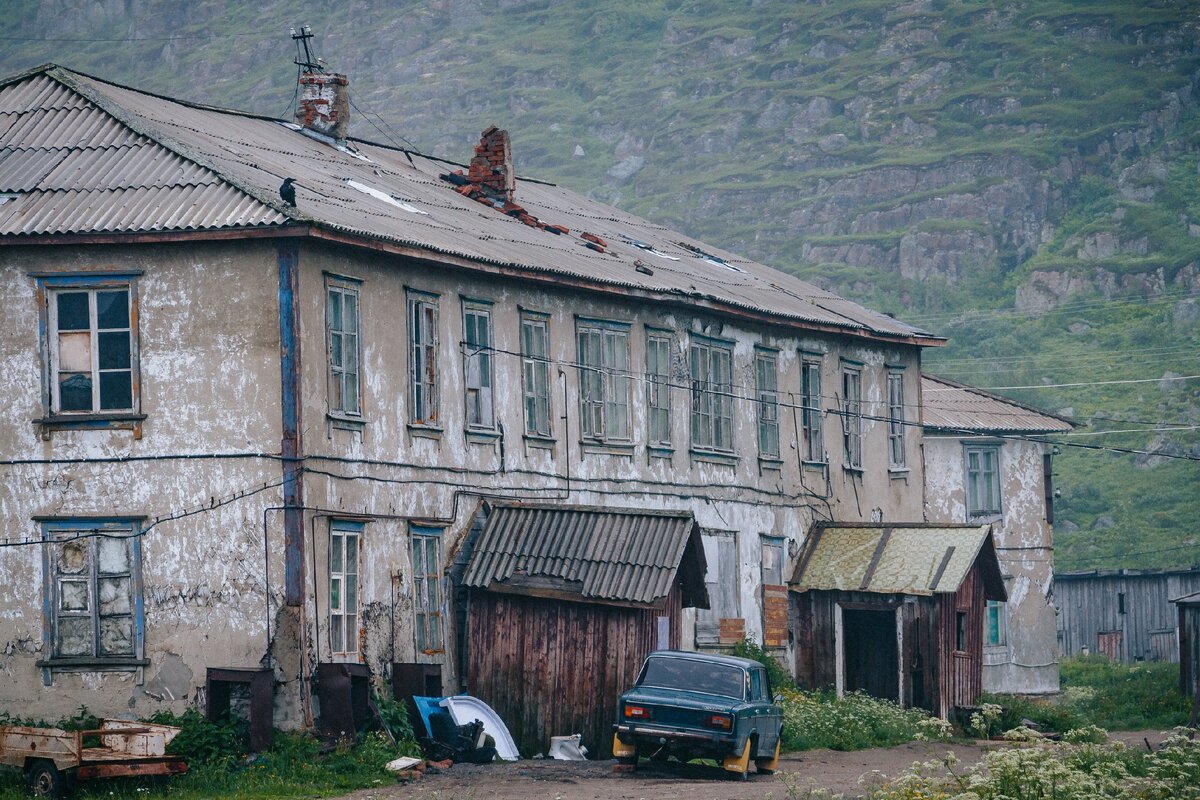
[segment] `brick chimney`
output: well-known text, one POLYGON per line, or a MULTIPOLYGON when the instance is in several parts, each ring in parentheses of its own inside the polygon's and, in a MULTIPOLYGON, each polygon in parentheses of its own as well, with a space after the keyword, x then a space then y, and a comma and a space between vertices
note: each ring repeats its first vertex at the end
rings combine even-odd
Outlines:
POLYGON ((343 75, 331 73, 305 72, 299 77, 300 97, 295 116, 297 124, 340 141, 345 139, 348 131, 349 115, 348 79, 343 75))
POLYGON ((469 166, 468 180, 472 183, 499 193, 503 192, 507 201, 512 203, 515 186, 515 180, 509 135, 507 131, 493 126, 482 132, 479 144, 475 147, 474 154, 469 166))

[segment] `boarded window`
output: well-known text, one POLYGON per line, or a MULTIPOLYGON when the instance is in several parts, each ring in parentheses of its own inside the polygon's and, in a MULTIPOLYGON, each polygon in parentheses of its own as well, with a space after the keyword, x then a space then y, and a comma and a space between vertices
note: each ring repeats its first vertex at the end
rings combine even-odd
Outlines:
POLYGON ((412 548, 416 651, 420 653, 438 653, 443 652, 441 571, 440 562, 440 529, 414 526, 412 530, 412 548))
POLYGON ((822 422, 821 399, 821 360, 804 358, 801 365, 802 422, 803 430, 803 460, 812 463, 821 463, 825 462, 822 422))
POLYGON ((843 431, 844 457, 843 465, 847 468, 862 469, 863 424, 862 397, 862 373, 860 368, 844 367, 842 373, 842 406, 841 410, 843 431))
POLYGON ((605 441, 628 441, 630 437, 630 421, 629 327, 618 323, 581 323, 577 330, 577 352, 579 368, 582 432, 584 438, 605 441))
POLYGON ((50 371, 50 409, 53 414, 128 412, 136 412, 135 377, 137 370, 137 339, 134 324, 136 317, 135 296, 130 282, 100 288, 68 287, 50 289, 48 293, 47 319, 50 335, 47 343, 50 371))
POLYGON ((892 369, 887 375, 888 416, 889 468, 894 469, 903 469, 907 467, 905 432, 906 434, 903 382, 903 373, 892 369))
POLYGON ((75 524, 57 521, 47 525, 49 607, 51 611, 49 640, 52 658, 102 662, 106 659, 128 659, 138 657, 141 603, 136 593, 139 549, 132 524, 75 524))
POLYGON ((464 328, 464 341, 463 346, 466 423, 468 427, 490 429, 494 428, 493 403, 493 342, 490 310, 482 305, 464 304, 463 312, 464 328))
POLYGON ((357 283, 327 277, 326 318, 327 346, 329 362, 329 409, 332 413, 356 416, 361 413, 360 392, 360 355, 359 293, 357 283))
POLYGON ((691 388, 692 400, 691 427, 692 445, 696 449, 733 452, 732 385, 732 346, 704 339, 692 341, 690 349, 691 388))
POLYGON ((738 604, 738 582, 735 533, 715 531, 703 533, 702 540, 707 566, 705 582, 710 604, 710 609, 696 609, 696 645, 720 645, 721 619, 739 619, 738 604))
POLYGON ((552 435, 549 369, 549 340, 548 317, 530 314, 521 318, 521 334, 525 431, 527 435, 547 438, 552 435))
POLYGON ((670 334, 660 333, 649 333, 646 338, 648 439, 649 444, 662 447, 671 445, 670 420, 670 375, 672 351, 672 340, 670 334))
POLYGON ((767 458, 778 458, 780 454, 780 443, 778 409, 778 360, 775 353, 761 350, 755 353, 755 374, 757 401, 758 442, 760 456, 767 458))
POLYGON ((1007 645, 1007 606, 1005 602, 989 600, 985 609, 985 618, 984 645, 989 646, 996 646, 1007 645))
POLYGON ((967 494, 967 513, 969 518, 998 516, 1001 512, 1000 481, 998 465, 998 446, 985 445, 983 446, 969 446, 965 449, 967 494))
POLYGON ((763 536, 761 545, 762 563, 761 571, 763 622, 763 646, 768 647, 783 647, 787 645, 788 627, 788 591, 783 579, 784 559, 783 539, 763 536))
POLYGON ((438 408, 437 351, 437 331, 438 311, 437 298, 431 295, 412 293, 409 298, 410 404, 410 422, 420 425, 435 425, 439 420, 438 408))
POLYGON ((329 553, 329 626, 332 653, 358 653, 359 626, 358 570, 362 524, 335 520, 331 525, 329 553))

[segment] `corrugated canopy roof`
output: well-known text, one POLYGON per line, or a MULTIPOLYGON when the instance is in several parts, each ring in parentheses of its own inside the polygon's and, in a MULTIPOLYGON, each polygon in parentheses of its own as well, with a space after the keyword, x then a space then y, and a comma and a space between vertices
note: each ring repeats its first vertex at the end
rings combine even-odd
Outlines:
POLYGON ((586 285, 744 312, 801 327, 829 327, 864 336, 920 344, 939 344, 944 340, 805 282, 557 186, 522 178, 517 181, 516 202, 543 222, 570 228, 568 236, 540 230, 459 194, 439 176, 461 165, 355 139, 342 147, 281 121, 154 96, 51 65, 0 82, 0 194, 0 238, 53 234, 141 233, 314 226, 351 240, 388 243, 423 257, 544 274, 586 285), (285 176, 296 180, 297 208, 283 204, 277 189, 285 176), (606 253, 593 252, 578 235, 586 231, 607 240, 606 253))
POLYGON ((848 523, 817 526, 807 540, 791 582, 793 591, 832 590, 896 594, 927 595, 956 592, 975 564, 980 563, 989 599, 1004 600, 1006 596, 989 525, 969 526, 926 524, 878 524, 848 523))
POLYGON ((474 544, 463 582, 467 586, 505 592, 620 604, 653 605, 666 599, 678 577, 684 581, 684 606, 708 607, 703 581, 705 568, 699 529, 690 512, 665 512, 540 505, 491 505, 481 534, 474 544))
POLYGON ((923 424, 926 429, 942 429, 954 431, 1041 433, 1068 432, 1075 424, 1069 420, 996 395, 943 378, 922 373, 923 424))

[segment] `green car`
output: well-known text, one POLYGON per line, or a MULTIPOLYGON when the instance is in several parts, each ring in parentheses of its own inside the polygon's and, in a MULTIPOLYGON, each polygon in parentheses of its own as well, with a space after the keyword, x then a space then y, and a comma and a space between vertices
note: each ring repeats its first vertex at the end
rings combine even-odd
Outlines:
POLYGON ((752 760, 760 773, 772 773, 778 765, 783 710, 773 700, 766 668, 756 661, 729 656, 667 650, 650 653, 634 686, 620 697, 612 753, 621 763, 636 764, 639 757, 664 758, 671 755, 685 762, 695 758, 716 758, 728 770, 745 779, 752 760))

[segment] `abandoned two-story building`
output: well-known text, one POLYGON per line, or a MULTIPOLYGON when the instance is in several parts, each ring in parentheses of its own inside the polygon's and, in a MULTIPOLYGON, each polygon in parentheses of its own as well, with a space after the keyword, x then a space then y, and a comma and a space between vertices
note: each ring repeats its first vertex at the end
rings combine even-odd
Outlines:
POLYGON ((554 734, 576 732, 602 750, 613 704, 650 648, 719 646, 750 635, 790 664, 799 658, 786 585, 813 524, 923 521, 920 351, 943 340, 791 277, 556 186, 515 176, 507 134, 488 128, 467 166, 346 137, 345 78, 304 72, 296 123, 185 103, 49 65, 0 82, 0 374, 7 391, 0 422, 0 706, 51 718, 79 708, 141 716, 198 701, 212 668, 268 674, 275 725, 306 726, 330 712, 342 679, 418 666, 441 691, 468 690, 493 704, 526 749, 554 734))

